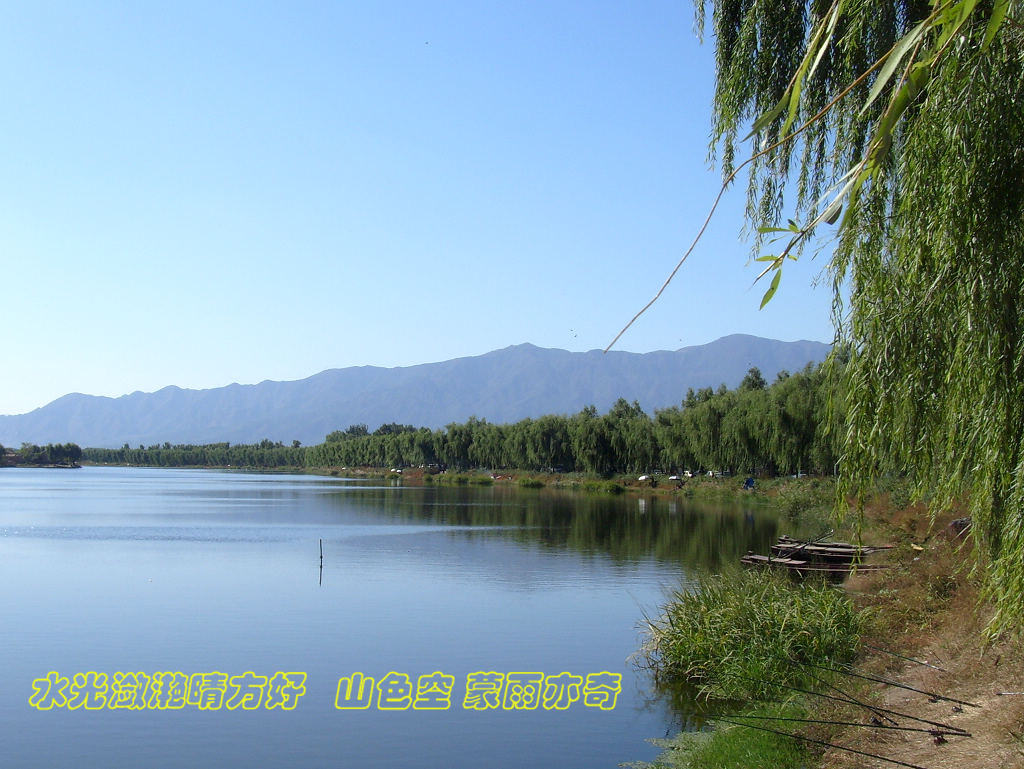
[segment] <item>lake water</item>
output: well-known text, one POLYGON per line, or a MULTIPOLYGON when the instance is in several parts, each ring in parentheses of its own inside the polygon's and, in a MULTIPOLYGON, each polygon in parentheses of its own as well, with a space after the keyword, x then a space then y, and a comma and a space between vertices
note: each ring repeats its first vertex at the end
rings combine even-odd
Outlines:
POLYGON ((0 721, 3 725, 3 765, 14 767, 447 767, 608 767, 657 755, 646 739, 675 732, 691 717, 686 699, 658 692, 629 659, 640 643, 638 623, 661 603, 665 589, 731 562, 748 549, 763 550, 776 534, 776 521, 760 512, 703 508, 661 498, 603 497, 502 488, 402 488, 316 477, 129 468, 85 468, 80 470, 14 469, 0 471, 0 721), (395 675, 365 709, 336 708, 339 679, 358 672, 379 681, 390 673, 409 675, 410 693, 395 675), (607 710, 613 676, 622 676, 614 707, 607 710), (416 696, 440 709, 401 708, 416 696), (497 683, 479 673, 500 673, 509 680, 497 683))

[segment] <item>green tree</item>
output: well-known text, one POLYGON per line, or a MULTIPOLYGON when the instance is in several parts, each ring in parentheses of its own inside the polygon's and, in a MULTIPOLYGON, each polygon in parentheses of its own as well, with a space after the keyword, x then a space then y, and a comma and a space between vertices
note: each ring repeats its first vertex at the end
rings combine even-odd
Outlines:
POLYGON ((25 464, 47 464, 51 461, 47 450, 33 443, 23 442, 19 451, 21 462, 25 464))
POLYGON ((374 431, 374 435, 387 435, 406 432, 413 432, 416 428, 411 425, 400 424, 391 422, 393 423, 382 424, 374 431))
POLYGON ((637 402, 629 403, 624 398, 619 398, 603 418, 611 456, 610 470, 622 472, 649 472, 658 453, 656 448, 653 422, 637 402))
MULTIPOLYGON (((930 494, 935 511, 961 497, 968 502, 997 612, 989 630, 1019 628, 1024 618, 1024 134, 1024 24, 1020 0, 808 0, 798 3, 712 0, 717 75, 711 144, 728 178, 735 175, 740 136, 752 126, 747 215, 762 250, 767 236, 778 245, 761 258, 771 279, 765 301, 776 291, 785 261, 812 242, 832 251, 829 268, 836 287, 838 333, 849 358, 834 370, 846 391, 847 432, 840 464, 841 492, 867 490, 883 467, 893 466, 909 474, 918 497, 930 494)), ((704 25, 705 3, 697 0, 698 23, 704 25)))
POLYGON ((744 377, 739 387, 740 390, 765 390, 768 385, 758 367, 751 367, 748 372, 744 377))
POLYGON ((605 420, 597 416, 596 408, 591 404, 569 420, 568 430, 573 453, 576 463, 576 469, 596 474, 605 475, 611 473, 614 464, 605 420))
POLYGON ((64 456, 70 463, 75 464, 82 458, 82 451, 81 447, 74 443, 68 443, 64 445, 64 456))

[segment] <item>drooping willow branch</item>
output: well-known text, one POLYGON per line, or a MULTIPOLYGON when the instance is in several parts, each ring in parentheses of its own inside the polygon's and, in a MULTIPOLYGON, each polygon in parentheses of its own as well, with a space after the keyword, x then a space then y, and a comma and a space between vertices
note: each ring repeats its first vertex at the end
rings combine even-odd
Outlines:
MULTIPOLYGON (((893 97, 878 122, 862 158, 838 182, 843 185, 821 212, 806 226, 787 229, 766 228, 767 231, 796 233, 780 255, 761 259, 770 262, 754 280, 755 284, 771 270, 780 270, 785 258, 824 221, 831 222, 841 209, 844 198, 854 199, 865 182, 878 173, 887 154, 896 125, 921 89, 920 83, 928 74, 917 68, 922 67, 930 71, 939 62, 970 17, 979 0, 946 0, 935 5, 932 12, 810 118, 792 132, 786 133, 798 110, 801 81, 812 76, 830 42, 825 32, 833 30, 843 9, 842 0, 835 0, 817 26, 801 63, 790 80, 778 105, 760 116, 754 123, 752 134, 768 125, 788 107, 790 115, 783 125, 781 137, 769 146, 757 152, 738 166, 725 178, 697 234, 652 299, 637 312, 604 349, 607 353, 634 323, 659 299, 703 237, 726 191, 742 170, 794 139, 821 120, 847 96, 866 81, 877 69, 883 68, 864 107, 865 110, 878 96, 907 51, 913 51, 892 91, 893 97), (950 21, 954 25, 939 35, 939 48, 923 60, 918 59, 926 35, 932 28, 945 26, 950 21)), ((1009 0, 995 0, 986 37, 986 45, 1004 20, 1009 0)), ((775 292, 781 272, 777 273, 762 302, 762 308, 775 292)))

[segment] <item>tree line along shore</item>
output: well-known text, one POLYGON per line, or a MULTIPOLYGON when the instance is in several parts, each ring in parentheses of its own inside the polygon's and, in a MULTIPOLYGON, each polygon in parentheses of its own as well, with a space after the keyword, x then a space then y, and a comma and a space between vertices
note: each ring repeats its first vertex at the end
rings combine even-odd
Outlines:
POLYGON ((18 451, 0 445, 0 467, 9 467, 23 465, 41 467, 58 467, 63 468, 78 467, 84 451, 75 443, 54 444, 52 443, 41 446, 31 443, 23 443, 18 451))
POLYGON ((330 433, 322 444, 305 447, 294 441, 289 445, 267 439, 253 444, 162 444, 114 449, 84 448, 83 459, 92 463, 171 467, 328 468, 422 468, 428 471, 513 468, 536 473, 577 473, 606 477, 618 474, 725 472, 764 475, 811 473, 832 474, 839 454, 838 431, 828 426, 842 419, 830 410, 829 385, 821 366, 810 366, 794 374, 783 371, 770 386, 757 368, 752 368, 737 388, 689 390, 678 406, 660 409, 651 416, 637 403, 620 399, 603 415, 592 405, 573 415, 550 415, 497 425, 474 417, 438 430, 392 423, 382 425, 372 432, 362 423, 330 433))

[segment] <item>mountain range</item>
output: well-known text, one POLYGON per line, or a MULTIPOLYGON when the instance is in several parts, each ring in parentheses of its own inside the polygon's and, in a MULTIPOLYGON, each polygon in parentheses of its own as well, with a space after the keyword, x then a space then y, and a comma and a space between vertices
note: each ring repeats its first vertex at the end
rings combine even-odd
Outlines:
POLYGON ((162 443, 251 443, 266 438, 288 442, 297 439, 308 445, 321 442, 328 432, 363 422, 372 430, 383 423, 394 422, 436 428, 474 416, 499 424, 547 414, 572 414, 593 403, 603 413, 619 397, 638 402, 648 411, 681 403, 688 388, 737 386, 749 368, 756 366, 770 383, 782 369, 794 371, 824 359, 831 346, 813 341, 785 342, 735 334, 707 344, 668 351, 642 353, 589 351, 576 352, 519 344, 481 355, 406 367, 387 368, 366 366, 330 369, 298 381, 273 381, 200 390, 169 386, 152 393, 137 392, 115 398, 72 393, 23 415, 0 416, 0 444, 16 447, 23 443, 74 442, 84 446, 102 447, 162 443))

